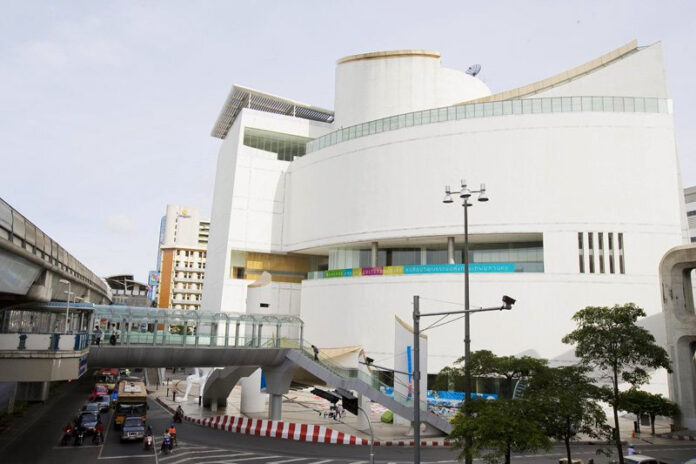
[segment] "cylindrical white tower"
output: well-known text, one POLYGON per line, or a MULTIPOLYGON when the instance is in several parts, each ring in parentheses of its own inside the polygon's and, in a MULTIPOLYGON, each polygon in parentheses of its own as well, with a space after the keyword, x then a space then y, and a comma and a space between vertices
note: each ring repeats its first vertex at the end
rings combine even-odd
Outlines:
POLYGON ((336 72, 335 111, 336 127, 345 127, 380 118, 414 111, 451 105, 490 95, 490 90, 481 80, 466 73, 441 67, 439 53, 425 50, 398 50, 348 56, 339 60, 336 72))

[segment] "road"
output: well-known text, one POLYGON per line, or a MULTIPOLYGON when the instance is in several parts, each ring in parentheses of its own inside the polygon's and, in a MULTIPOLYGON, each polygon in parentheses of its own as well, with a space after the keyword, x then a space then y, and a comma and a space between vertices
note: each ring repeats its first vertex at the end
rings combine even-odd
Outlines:
MULTIPOLYGON (((161 464, 334 464, 367 464, 369 457, 369 447, 316 444, 244 435, 209 429, 186 423, 176 425, 180 444, 171 455, 163 455, 157 450, 145 451, 140 443, 120 443, 118 432, 113 427, 110 413, 104 416, 104 422, 107 426, 104 445, 91 445, 91 437, 82 447, 59 446, 62 427, 71 419, 84 403, 91 387, 91 376, 88 375, 73 384, 60 400, 40 411, 36 421, 17 439, 8 445, 0 459, 3 464, 63 464, 101 463, 106 464, 161 464)), ((675 442, 639 447, 641 452, 661 458, 671 464, 676 464, 696 454, 694 443, 675 442)), ((411 463, 413 455, 412 447, 375 447, 375 461, 381 463, 411 463)), ((171 415, 155 402, 149 401, 148 422, 153 428, 158 446, 161 442, 162 434, 171 421, 171 415)), ((547 454, 513 455, 513 463, 556 464, 563 455, 562 447, 556 447, 547 454)), ((447 448, 422 448, 422 462, 456 463, 456 453, 447 448)), ((607 458, 595 458, 595 446, 579 445, 574 447, 574 456, 585 461, 593 457, 596 464, 609 462, 607 458)))

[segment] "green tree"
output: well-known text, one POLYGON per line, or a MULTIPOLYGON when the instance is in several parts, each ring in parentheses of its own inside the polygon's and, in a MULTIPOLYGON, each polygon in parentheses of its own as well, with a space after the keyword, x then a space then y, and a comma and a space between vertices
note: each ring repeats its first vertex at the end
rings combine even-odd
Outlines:
POLYGON ((453 422, 454 428, 450 436, 454 443, 454 448, 462 450, 458 457, 463 460, 466 452, 464 445, 466 435, 472 437, 472 457, 482 457, 488 464, 510 463, 512 451, 523 452, 550 448, 550 442, 532 405, 527 401, 520 399, 503 399, 499 400, 473 400, 471 405, 472 417, 466 417, 461 411, 456 415, 453 422))
POLYGON ((576 345, 574 354, 580 359, 582 364, 588 367, 608 381, 611 386, 603 388, 605 397, 612 407, 614 419, 614 439, 619 459, 619 464, 624 464, 620 435, 618 413, 620 397, 619 383, 623 381, 635 386, 646 383, 649 379, 649 370, 664 368, 671 372, 668 354, 663 348, 656 344, 653 336, 645 329, 635 324, 639 317, 644 317, 645 313, 641 308, 631 303, 610 307, 587 307, 574 314, 573 319, 577 323, 577 328, 561 340, 565 343, 576 345))
POLYGON ((609 439, 611 429, 606 424, 606 417, 597 399, 600 395, 597 388, 587 376, 588 368, 584 366, 569 366, 556 368, 548 368, 537 370, 524 393, 524 398, 533 403, 536 410, 542 415, 542 423, 547 435, 552 438, 564 442, 568 463, 572 463, 571 444, 581 434, 587 437, 599 439, 609 439))
MULTIPOLYGON (((511 356, 498 356, 488 350, 479 350, 471 353, 471 375, 481 377, 493 376, 502 378, 503 380, 501 385, 500 398, 512 398, 514 386, 516 381, 522 378, 528 377, 538 370, 546 366, 547 362, 546 360, 535 358, 528 356, 519 357, 511 356)), ((456 363, 460 363, 464 362, 464 357, 457 359, 456 363)))
POLYGON ((673 418, 677 417, 680 413, 678 405, 658 394, 653 394, 646 410, 650 417, 651 425, 651 434, 655 436, 655 417, 658 415, 673 418))
POLYGON ((450 390, 450 385, 456 384, 459 379, 463 378, 463 373, 461 369, 457 367, 453 366, 446 366, 439 372, 433 382, 432 389, 446 391, 450 390))
POLYGON ((626 391, 620 392, 619 397, 619 410, 620 410, 635 414, 638 427, 640 427, 640 418, 643 413, 646 413, 652 398, 650 393, 634 388, 632 388, 626 391))
POLYGON ((657 415, 674 418, 680 413, 677 405, 659 394, 653 394, 633 388, 620 393, 620 410, 626 411, 635 414, 640 425, 640 416, 643 414, 648 414, 650 418, 651 428, 651 434, 655 436, 655 418, 657 415))

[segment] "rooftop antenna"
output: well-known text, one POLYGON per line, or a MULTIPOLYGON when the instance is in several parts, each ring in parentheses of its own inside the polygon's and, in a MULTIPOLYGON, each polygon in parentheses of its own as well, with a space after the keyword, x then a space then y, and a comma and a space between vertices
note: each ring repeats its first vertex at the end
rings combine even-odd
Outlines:
POLYGON ((481 65, 479 64, 473 64, 466 70, 466 74, 468 74, 475 77, 481 70, 481 65))

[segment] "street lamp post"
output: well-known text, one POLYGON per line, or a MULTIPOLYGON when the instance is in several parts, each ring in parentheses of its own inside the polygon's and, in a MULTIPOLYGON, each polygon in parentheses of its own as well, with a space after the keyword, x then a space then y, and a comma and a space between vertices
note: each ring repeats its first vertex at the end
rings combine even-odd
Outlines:
POLYGON ((367 413, 362 407, 358 406, 358 410, 362 412, 365 416, 369 426, 371 438, 370 439, 370 447, 369 464, 374 464, 374 453, 373 449, 374 443, 374 434, 369 415, 367 413))
POLYGON ((413 298, 413 357, 414 369, 412 373, 392 369, 374 364, 374 359, 366 357, 364 362, 360 361, 361 364, 383 370, 404 375, 412 375, 414 384, 414 404, 413 415, 414 419, 413 423, 414 435, 414 464, 420 464, 421 451, 420 434, 421 419, 420 402, 421 391, 420 386, 420 334, 426 330, 420 330, 420 318, 424 317, 453 315, 462 314, 466 316, 471 313, 494 311, 511 310, 516 300, 506 295, 502 296, 502 305, 485 308, 467 309, 463 310, 421 313, 420 310, 420 297, 416 294, 413 298))
MULTIPOLYGON (((464 265, 464 297, 465 311, 464 315, 465 337, 465 399, 464 412, 466 417, 470 416, 471 384, 470 359, 470 333, 469 312, 470 307, 469 294, 469 282, 468 227, 468 208, 473 205, 469 203, 469 199, 473 193, 479 193, 478 202, 484 202, 488 201, 485 184, 481 184, 479 190, 469 190, 465 180, 461 180, 461 187, 459 195, 462 200, 462 206, 464 209, 464 255, 463 259, 464 265)), ((472 464, 472 458, 470 454, 471 444, 471 437, 465 436, 465 464, 472 464)), ((443 203, 449 204, 453 202, 451 195, 450 187, 446 185, 445 192, 445 196, 443 203)))
POLYGON ((59 281, 60 283, 64 283, 68 285, 67 296, 66 310, 65 321, 65 332, 67 335, 68 331, 68 323, 70 304, 71 286, 71 282, 68 280, 64 279, 60 279, 59 281))

